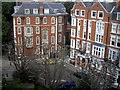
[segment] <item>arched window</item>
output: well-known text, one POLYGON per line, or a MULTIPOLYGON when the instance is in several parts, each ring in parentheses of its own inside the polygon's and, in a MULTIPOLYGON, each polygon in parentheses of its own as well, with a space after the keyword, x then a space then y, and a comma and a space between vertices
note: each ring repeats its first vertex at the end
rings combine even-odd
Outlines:
POLYGON ((48 41, 48 29, 42 29, 42 41, 43 43, 47 43, 48 41))
POLYGON ((46 24, 47 24, 47 18, 45 16, 43 19, 43 23, 46 24))
POLYGON ((61 42, 61 38, 62 38, 60 33, 59 35, 58 33, 58 42, 61 42))
POLYGON ((21 34, 21 27, 18 27, 17 31, 18 29, 18 34, 21 34))
POLYGON ((59 16, 58 18, 58 22, 61 23, 62 23, 62 16, 59 16))
POLYGON ((55 17, 52 17, 51 19, 51 23, 54 24, 55 22, 55 17))
POLYGON ((30 24, 30 18, 28 16, 26 19, 26 23, 29 24, 30 24))
POLYGON ((18 37, 18 45, 22 45, 22 37, 18 37))
POLYGON ((36 40, 36 45, 39 45, 40 43, 40 39, 37 35, 36 40))
POLYGON ((51 33, 55 33, 55 27, 53 25, 51 28, 51 33))
POLYGON ((40 28, 38 27, 36 27, 36 34, 40 34, 40 28))
POLYGON ((19 16, 17 19, 17 24, 21 24, 21 18, 19 16))
POLYGON ((51 44, 54 44, 54 41, 55 39, 53 35, 51 38, 51 44))
POLYGON ((40 22, 40 21, 39 17, 36 17, 36 24, 39 24, 40 22))

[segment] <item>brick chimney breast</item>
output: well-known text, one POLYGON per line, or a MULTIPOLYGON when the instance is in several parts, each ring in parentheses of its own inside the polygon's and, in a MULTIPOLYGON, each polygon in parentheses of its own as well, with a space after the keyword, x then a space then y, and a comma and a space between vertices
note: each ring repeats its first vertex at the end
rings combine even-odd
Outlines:
POLYGON ((116 2, 116 7, 117 9, 120 5, 120 1, 118 0, 116 2))
POLYGON ((44 1, 40 0, 40 15, 43 15, 43 2, 44 1))

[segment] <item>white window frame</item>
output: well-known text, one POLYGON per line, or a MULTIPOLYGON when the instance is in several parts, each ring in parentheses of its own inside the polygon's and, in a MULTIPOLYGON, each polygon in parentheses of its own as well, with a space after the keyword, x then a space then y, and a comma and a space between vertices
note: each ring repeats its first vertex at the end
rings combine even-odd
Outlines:
POLYGON ((58 28, 58 32, 62 32, 62 25, 59 25, 58 28))
POLYGON ((105 48, 103 47, 99 47, 95 45, 93 45, 92 51, 92 55, 93 55, 100 58, 104 58, 104 54, 105 48), (100 56, 99 54, 100 52, 100 56), (94 49, 95 48, 97 49, 94 49))
POLYGON ((72 19, 72 24, 70 25, 75 26, 76 26, 76 18, 72 18, 71 21, 72 19))
POLYGON ((30 9, 25 9, 24 12, 26 14, 30 14, 30 9), (28 10, 28 12, 25 11, 28 10))
POLYGON ((44 17, 43 20, 43 24, 47 24, 47 17, 44 17), (45 20, 46 18, 46 22, 45 20))
POLYGON ((76 49, 80 49, 80 40, 77 39, 76 42, 76 49))
POLYGON ((93 10, 91 12, 91 18, 96 18, 96 16, 97 16, 97 11, 93 10), (96 14, 95 16, 93 16, 93 12, 95 12, 96 14))
POLYGON ((49 14, 49 9, 47 8, 44 9, 44 14, 49 14))
POLYGON ((21 19, 19 16, 17 19, 17 24, 21 24, 21 19), (18 22, 19 20, 20 22, 18 22))
POLYGON ((117 24, 113 23, 112 24, 112 28, 111 32, 114 33, 116 33, 117 24), (115 27, 115 32, 114 30, 115 27))
POLYGON ((32 32, 31 27, 26 27, 26 34, 31 34, 32 32), (27 32, 28 28, 30 29, 30 33, 27 32))
POLYGON ((38 36, 37 35, 36 40, 36 45, 39 45, 40 43, 40 37, 38 36), (37 41, 37 40, 39 40, 39 44, 37 41))
POLYGON ((120 24, 118 24, 118 28, 117 33, 120 34, 120 24))
POLYGON ((27 17, 26 20, 26 24, 30 24, 30 17, 27 17))
POLYGON ((81 17, 85 17, 86 12, 85 11, 85 10, 81 10, 81 17), (84 11, 84 14, 85 15, 82 15, 82 11, 84 11))
POLYGON ((104 36, 100 34, 97 33, 95 36, 95 41, 99 43, 103 43, 104 39, 104 36), (98 38, 98 40, 96 39, 98 38), (98 34, 98 37, 97 36, 98 34))
POLYGON ((75 39, 71 39, 71 46, 70 44, 71 48, 75 48, 75 39))
POLYGON ((51 17, 51 24, 55 24, 55 17, 51 17))
POLYGON ((75 50, 71 50, 70 53, 70 58, 74 58, 75 50))
POLYGON ((61 42, 62 38, 62 35, 60 34, 58 34, 58 42, 61 42))
POLYGON ((116 41, 116 47, 119 48, 120 48, 120 47, 117 46, 118 41, 119 43, 118 38, 120 41, 120 36, 117 36, 116 41))
POLYGON ((62 23, 62 16, 59 16, 58 18, 58 22, 61 23, 62 23))
POLYGON ((84 41, 82 41, 82 50, 85 50, 86 48, 86 42, 84 41))
POLYGON ((51 44, 55 44, 55 37, 53 35, 51 38, 51 44), (52 43, 52 41, 53 41, 53 42, 52 43))
POLYGON ((83 31, 83 39, 86 39, 86 31, 83 31))
POLYGON ((22 37, 18 37, 18 45, 22 45, 22 37))
POLYGON ((78 19, 78 23, 77 32, 77 38, 80 38, 80 25, 81 21, 82 20, 78 19))
POLYGON ((21 28, 22 27, 18 27, 17 29, 19 35, 20 34, 22 33, 21 28), (20 31, 20 32, 19 33, 19 31, 20 31))
POLYGON ((117 54, 118 54, 117 50, 113 49, 109 49, 108 59, 113 60, 111 61, 115 61, 117 58, 117 54), (113 59, 113 56, 113 52, 115 52, 115 55, 113 59), (111 57, 111 58, 110 59, 110 57, 111 57))
POLYGON ((104 17, 104 12, 103 11, 99 11, 98 12, 98 19, 103 19, 104 17), (99 17, 99 14, 102 12, 103 13, 103 17, 99 17))
POLYGON ((75 15, 77 16, 81 15, 80 14, 80 10, 78 9, 75 10, 75 15), (77 15, 77 11, 79 11, 79 14, 77 15))
POLYGON ((88 40, 91 40, 91 32, 88 32, 88 40), (90 38, 89 39, 89 37, 90 37, 90 38))
POLYGON ((120 20, 120 12, 117 12, 117 20, 120 20))
POLYGON ((87 42, 86 53, 90 53, 91 43, 87 42), (89 49, 89 50, 88 51, 88 49, 89 49))
POLYGON ((33 9, 33 14, 38 14, 38 9, 33 9))
POLYGON ((53 26, 51 26, 51 33, 55 33, 55 27, 53 26))
POLYGON ((112 46, 116 46, 116 36, 111 35, 110 42, 111 47, 112 46), (114 38, 114 45, 112 45, 112 40, 113 42, 112 38, 114 38))
POLYGON ((40 24, 40 18, 38 17, 36 17, 36 24, 40 24), (38 21, 38 22, 37 23, 37 21, 38 21))
POLYGON ((76 30, 75 29, 71 29, 71 37, 75 37, 76 30))
POLYGON ((40 29, 37 25, 36 30, 36 34, 40 34, 40 29), (38 31, 37 32, 37 30, 38 30, 38 31))

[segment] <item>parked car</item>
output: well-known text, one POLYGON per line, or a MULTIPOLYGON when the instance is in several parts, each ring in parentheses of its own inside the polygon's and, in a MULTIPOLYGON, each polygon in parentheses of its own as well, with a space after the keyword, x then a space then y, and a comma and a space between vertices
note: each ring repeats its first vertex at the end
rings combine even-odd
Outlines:
POLYGON ((58 88, 69 90, 73 88, 75 88, 76 84, 73 82, 68 82, 64 84, 58 86, 58 88))

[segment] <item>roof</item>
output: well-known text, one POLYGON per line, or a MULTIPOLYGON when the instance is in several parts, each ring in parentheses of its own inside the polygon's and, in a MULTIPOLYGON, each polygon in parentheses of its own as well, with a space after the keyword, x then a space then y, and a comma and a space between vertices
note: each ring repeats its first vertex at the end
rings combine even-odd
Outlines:
POLYGON ((84 2, 84 3, 86 7, 90 7, 94 5, 93 4, 96 2, 84 2))
POLYGON ((120 12, 120 6, 116 8, 113 10, 112 16, 112 20, 116 20, 117 18, 117 12, 120 12))
POLYGON ((116 2, 101 2, 101 3, 108 12, 112 12, 111 11, 116 4, 116 2))
MULTIPOLYGON (((107 12, 108 13, 110 13, 113 9, 115 5, 116 7, 116 2, 99 2, 107 12)), ((94 4, 98 2, 83 2, 81 0, 81 3, 83 3, 84 6, 88 8, 93 6, 96 5, 94 4)), ((70 10, 73 10, 76 4, 77 3, 75 3, 73 8, 70 10)))
MULTIPOLYGON (((40 8, 39 10, 40 6, 40 3, 38 2, 24 2, 24 4, 23 2, 21 6, 15 6, 14 8, 20 7, 18 11, 17 12, 13 14, 13 16, 18 15, 25 15, 24 12, 25 9, 30 9, 30 14, 27 14, 28 17, 28 15, 32 16, 36 14, 33 14, 33 9, 37 9, 36 8, 38 9, 38 14, 36 15, 40 15, 40 8)), ((53 15, 62 14, 67 14, 67 11, 66 13, 65 8, 63 4, 59 3, 53 3, 43 2, 43 9, 49 9, 49 15, 53 15), (56 11, 55 12, 55 10, 56 10, 56 11)))

